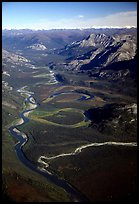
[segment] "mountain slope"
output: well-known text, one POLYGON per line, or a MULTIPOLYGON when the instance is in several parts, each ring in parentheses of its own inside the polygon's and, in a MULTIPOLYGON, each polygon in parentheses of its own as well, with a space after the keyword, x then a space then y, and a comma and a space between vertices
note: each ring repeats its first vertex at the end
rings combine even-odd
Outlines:
POLYGON ((119 77, 128 75, 126 73, 131 73, 132 71, 132 76, 136 74, 133 74, 136 70, 136 57, 137 47, 136 36, 134 35, 114 35, 96 34, 92 34, 88 36, 88 37, 81 41, 73 42, 72 44, 68 45, 63 49, 58 54, 67 55, 67 61, 64 65, 64 66, 66 70, 70 70, 74 72, 91 72, 91 75, 98 74, 94 76, 99 76, 103 77, 105 74, 100 73, 102 70, 106 72, 106 70, 112 70, 113 73, 121 70, 123 72, 120 72, 119 77))

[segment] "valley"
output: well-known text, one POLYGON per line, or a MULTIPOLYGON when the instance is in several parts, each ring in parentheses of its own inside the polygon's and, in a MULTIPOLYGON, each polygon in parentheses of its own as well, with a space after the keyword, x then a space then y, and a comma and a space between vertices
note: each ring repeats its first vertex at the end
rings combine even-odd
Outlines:
MULTIPOLYGON (((12 190, 12 185, 19 186, 21 183, 33 191, 28 195, 25 191, 24 197, 32 202, 34 200, 32 195, 36 192, 36 199, 40 202, 59 202, 82 201, 86 200, 91 202, 114 201, 126 201, 135 199, 137 191, 136 181, 137 177, 137 101, 136 54, 137 50, 136 45, 136 30, 131 28, 126 31, 121 29, 111 30, 106 29, 96 30, 93 34, 93 30, 70 30, 70 38, 65 37, 67 31, 55 31, 56 35, 43 31, 37 32, 29 31, 17 34, 20 31, 3 31, 3 35, 2 100, 2 117, 3 121, 2 132, 2 167, 4 186, 4 195, 13 201, 16 191, 12 190), (35 36, 32 41, 30 40, 32 35, 35 36), (61 38, 59 41, 57 35, 61 38), (21 40, 24 35, 24 41, 21 40), (49 38, 48 42, 46 36, 49 38)), ((18 192, 17 202, 23 200, 21 192, 18 192)))

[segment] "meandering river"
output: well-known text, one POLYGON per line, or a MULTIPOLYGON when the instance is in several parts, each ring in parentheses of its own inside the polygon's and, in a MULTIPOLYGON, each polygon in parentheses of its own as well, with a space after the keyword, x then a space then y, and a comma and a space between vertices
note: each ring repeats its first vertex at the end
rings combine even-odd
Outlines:
POLYGON ((11 126, 9 129, 10 134, 18 140, 17 144, 15 146, 16 153, 21 162, 26 166, 32 170, 42 175, 47 178, 50 182, 52 182, 56 185, 63 188, 69 194, 73 201, 84 202, 88 201, 88 200, 84 195, 74 188, 71 184, 67 183, 64 179, 59 178, 51 173, 40 168, 39 168, 31 162, 28 160, 26 156, 22 150, 23 146, 26 144, 28 139, 26 135, 18 130, 19 127, 29 121, 29 118, 25 115, 27 115, 32 111, 38 106, 34 99, 32 95, 31 96, 27 90, 27 93, 26 93, 24 88, 21 89, 17 91, 28 96, 25 100, 32 106, 34 107, 23 111, 20 115, 21 120, 16 124, 11 126), (23 89, 23 93, 22 91, 23 89))
MULTIPOLYGON (((23 95, 27 95, 26 102, 27 100, 29 105, 30 105, 29 109, 23 111, 20 115, 21 121, 16 124, 11 126, 9 129, 10 134, 18 140, 17 144, 15 146, 16 153, 21 162, 26 166, 32 170, 42 175, 52 182, 56 185, 63 188, 71 197, 73 201, 83 202, 90 201, 81 193, 65 180, 60 178, 43 168, 39 168, 31 162, 28 160, 26 156, 22 150, 23 146, 27 143, 28 139, 26 135, 18 130, 19 127, 29 121, 28 114, 32 111, 38 107, 38 105, 33 97, 33 92, 26 91, 25 88, 27 87, 23 87, 17 91, 23 95)), ((43 161, 42 159, 49 160, 47 161, 60 157, 71 156, 78 154, 84 149, 89 147, 107 145, 111 145, 130 146, 137 146, 137 143, 133 142, 134 143, 127 143, 119 142, 107 141, 109 142, 98 143, 94 143, 83 145, 80 147, 76 148, 74 152, 69 153, 65 153, 53 156, 53 157, 40 156, 38 160, 38 162, 46 166, 44 167, 46 168, 49 166, 48 163, 43 161)), ((89 96, 85 94, 85 95, 80 98, 80 100, 87 100, 91 98, 93 98, 93 96, 89 96)), ((62 92, 60 93, 56 93, 50 96, 50 97, 54 97, 60 94, 65 94, 62 92)))

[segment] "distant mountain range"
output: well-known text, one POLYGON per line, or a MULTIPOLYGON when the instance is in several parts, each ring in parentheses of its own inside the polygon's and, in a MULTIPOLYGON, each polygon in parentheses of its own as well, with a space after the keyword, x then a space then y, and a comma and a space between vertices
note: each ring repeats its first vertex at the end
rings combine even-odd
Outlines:
POLYGON ((22 49, 22 50, 27 48, 27 46, 32 46, 35 44, 39 44, 43 45, 49 49, 56 48, 61 48, 68 44, 72 43, 74 41, 78 41, 82 40, 92 33, 96 34, 103 33, 107 35, 123 34, 127 34, 136 35, 136 28, 134 28, 126 29, 128 28, 120 29, 115 28, 111 29, 108 28, 104 29, 97 29, 91 28, 93 29, 81 29, 83 30, 77 29, 61 29, 45 30, 41 30, 33 31, 35 30, 25 29, 16 30, 14 29, 10 30, 4 29, 6 30, 2 30, 2 38, 3 48, 8 50, 10 51, 22 49))
POLYGON ((80 41, 75 41, 70 44, 65 46, 65 48, 58 50, 58 54, 67 56, 66 62, 59 66, 63 66, 65 70, 69 70, 77 73, 79 72, 84 73, 82 72, 88 73, 92 76, 102 78, 110 78, 114 79, 123 78, 130 76, 131 77, 135 77, 136 73, 136 67, 137 39, 135 34, 123 34, 107 35, 103 33, 99 34, 94 34, 94 33, 80 41))
MULTIPOLYGON (((51 63, 51 68, 59 69, 59 67, 67 71, 71 71, 75 73, 85 73, 92 77, 96 77, 102 79, 108 79, 113 80, 129 78, 136 78, 136 70, 137 66, 136 62, 137 44, 137 28, 129 28, 119 29, 115 28, 111 29, 105 28, 107 29, 69 29, 47 30, 41 30, 35 31, 27 29, 19 30, 2 30, 2 41, 3 49, 12 52, 16 54, 21 51, 22 57, 27 56, 28 52, 37 54, 38 52, 42 56, 46 56, 46 63, 47 61, 47 54, 51 55, 55 54, 58 56, 63 56, 67 59, 62 62, 55 64, 51 63)), ((6 56, 6 51, 4 51, 4 56, 6 56)), ((18 57, 14 56, 14 60, 18 57)))

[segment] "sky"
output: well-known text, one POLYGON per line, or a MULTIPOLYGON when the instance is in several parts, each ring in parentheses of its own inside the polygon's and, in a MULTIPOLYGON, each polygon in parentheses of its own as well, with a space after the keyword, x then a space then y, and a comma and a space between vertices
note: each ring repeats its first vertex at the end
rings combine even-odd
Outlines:
POLYGON ((35 30, 48 29, 73 29, 80 28, 78 29, 89 28, 94 28, 117 27, 137 27, 137 2, 2 2, 2 29, 31 29, 35 30))

